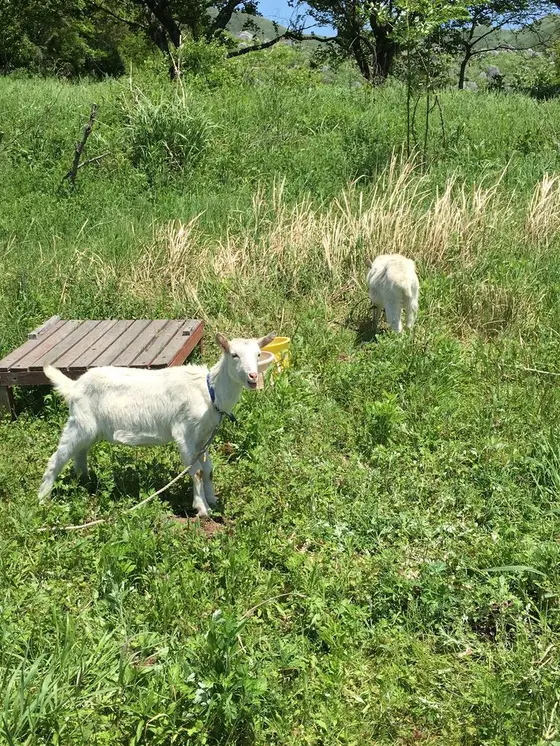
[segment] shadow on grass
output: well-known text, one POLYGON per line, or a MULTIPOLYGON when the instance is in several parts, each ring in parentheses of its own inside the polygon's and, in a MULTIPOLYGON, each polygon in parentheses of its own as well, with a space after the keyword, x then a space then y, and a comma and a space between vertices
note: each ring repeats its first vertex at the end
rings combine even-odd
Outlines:
MULTIPOLYGON (((16 417, 24 412, 35 417, 44 415, 47 408, 53 409, 48 406, 45 400, 46 395, 52 392, 51 386, 39 386, 21 387, 17 386, 12 389, 14 397, 14 404, 16 417)), ((60 408, 64 406, 62 400, 60 400, 60 408)))
POLYGON ((378 327, 375 332, 374 328, 372 314, 369 299, 363 297, 351 308, 342 325, 343 326, 355 332, 355 345, 360 346, 371 343, 376 343, 379 335, 385 333, 385 329, 378 327))
MULTIPOLYGON (((50 498, 57 502, 64 502, 78 485, 86 491, 91 498, 96 498, 100 507, 103 512, 112 512, 118 509, 124 498, 136 504, 161 489, 177 475, 169 465, 155 463, 143 464, 139 470, 128 464, 113 467, 110 479, 106 473, 100 473, 90 466, 88 477, 79 477, 74 473, 71 463, 57 479, 50 498), (151 485, 149 489, 144 488, 146 484, 151 485)), ((193 497, 193 485, 189 475, 185 475, 154 499, 159 501, 170 510, 175 517, 194 518, 196 514, 192 507, 193 497)), ((221 515, 222 505, 220 499, 217 504, 212 510, 212 519, 219 523, 224 523, 221 515)), ((124 510, 133 506, 128 505, 124 510)))
POLYGON ((354 327, 356 336, 355 340, 357 345, 360 346, 370 343, 377 343, 377 338, 380 333, 380 330, 374 331, 373 323, 371 319, 363 319, 358 323, 357 327, 354 327))
MULTIPOLYGON (((112 498, 118 500, 120 496, 125 495, 139 502, 162 488, 172 480, 182 470, 175 472, 168 465, 155 462, 144 465, 142 469, 137 471, 130 468, 114 471, 114 487, 110 494, 112 498), (149 484, 153 486, 148 490, 144 489, 144 494, 140 493, 141 485, 149 484)), ((196 512, 192 509, 193 495, 193 485, 191 477, 186 474, 154 499, 159 500, 170 509, 174 516, 181 517, 196 517, 196 512)), ((222 506, 220 501, 213 509, 212 518, 217 522, 224 521, 220 514, 222 506)))

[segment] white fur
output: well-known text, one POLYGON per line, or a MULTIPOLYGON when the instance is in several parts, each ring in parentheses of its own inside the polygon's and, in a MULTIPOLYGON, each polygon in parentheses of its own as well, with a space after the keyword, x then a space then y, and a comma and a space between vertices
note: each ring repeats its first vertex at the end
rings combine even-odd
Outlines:
POLYGON ((419 284, 414 262, 399 254, 379 255, 370 265, 367 278, 368 289, 373 308, 373 323, 376 331, 382 309, 384 309, 387 321, 393 330, 400 333, 402 331, 401 314, 403 307, 405 311, 407 328, 413 328, 418 310, 419 284))
POLYGON ((50 492, 59 473, 66 463, 73 458, 76 473, 87 473, 87 453, 93 443, 102 440, 130 445, 160 445, 174 441, 178 446, 183 463, 188 467, 194 483, 193 507, 199 516, 207 516, 209 507, 216 503, 212 482, 212 463, 206 450, 191 464, 220 422, 221 416, 217 409, 230 413, 241 397, 243 388, 256 389, 260 348, 275 338, 273 333, 262 339, 234 339, 230 341, 218 334, 217 339, 223 350, 221 358, 210 370, 210 380, 215 392, 215 405, 211 400, 207 384, 208 367, 197 365, 176 366, 161 370, 148 370, 114 367, 92 368, 74 382, 53 366, 45 365, 44 372, 69 405, 69 418, 61 435, 57 451, 50 458, 39 491, 40 501, 50 492))

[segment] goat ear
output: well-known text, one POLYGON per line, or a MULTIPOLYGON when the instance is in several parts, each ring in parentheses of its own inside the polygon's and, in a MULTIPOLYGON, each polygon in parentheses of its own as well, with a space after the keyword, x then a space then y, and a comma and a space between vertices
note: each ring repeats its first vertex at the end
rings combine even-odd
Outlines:
POLYGON ((366 258, 366 264, 368 268, 371 268, 372 264, 372 260, 368 258, 366 258))
POLYGON ((221 348, 222 348, 224 352, 229 353, 230 349, 229 341, 227 339, 223 334, 217 332, 216 337, 216 341, 221 348))
POLYGON ((267 335, 261 339, 257 340, 259 347, 262 348, 269 344, 269 343, 273 341, 276 336, 276 332, 272 332, 267 335))

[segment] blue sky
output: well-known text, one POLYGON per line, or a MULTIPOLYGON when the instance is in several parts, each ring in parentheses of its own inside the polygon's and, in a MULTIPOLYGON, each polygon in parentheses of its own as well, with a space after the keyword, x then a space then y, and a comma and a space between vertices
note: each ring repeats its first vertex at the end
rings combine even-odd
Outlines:
MULTIPOLYGON (((295 12, 294 8, 289 7, 287 0, 258 0, 258 6, 259 10, 265 18, 276 21, 285 26, 288 26, 290 18, 294 17, 295 12)), ((308 29, 308 33, 312 31, 322 35, 332 35, 332 29, 329 27, 315 27, 308 29)))
MULTIPOLYGON (((289 7, 287 0, 258 0, 258 7, 259 11, 265 18, 276 21, 285 26, 289 25, 290 18, 294 17, 295 12, 294 8, 289 7)), ((334 29, 329 26, 324 27, 314 26, 307 29, 308 33, 314 32, 320 35, 329 36, 334 35, 334 29)), ((301 12, 301 5, 298 12, 301 12)), ((302 7, 306 7, 304 3, 302 7)))

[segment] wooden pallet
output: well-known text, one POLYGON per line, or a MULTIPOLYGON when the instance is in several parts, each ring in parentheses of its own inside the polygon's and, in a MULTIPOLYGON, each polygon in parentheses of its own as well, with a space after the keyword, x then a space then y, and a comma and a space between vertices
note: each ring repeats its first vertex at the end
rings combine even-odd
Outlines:
POLYGON ((201 320, 64 320, 54 316, 28 335, 28 341, 0 361, 0 412, 7 409, 13 414, 12 386, 42 385, 50 383, 41 369, 47 362, 62 370, 68 377, 77 378, 90 368, 109 365, 142 368, 163 368, 182 364, 197 344, 202 351, 204 324, 201 320))

